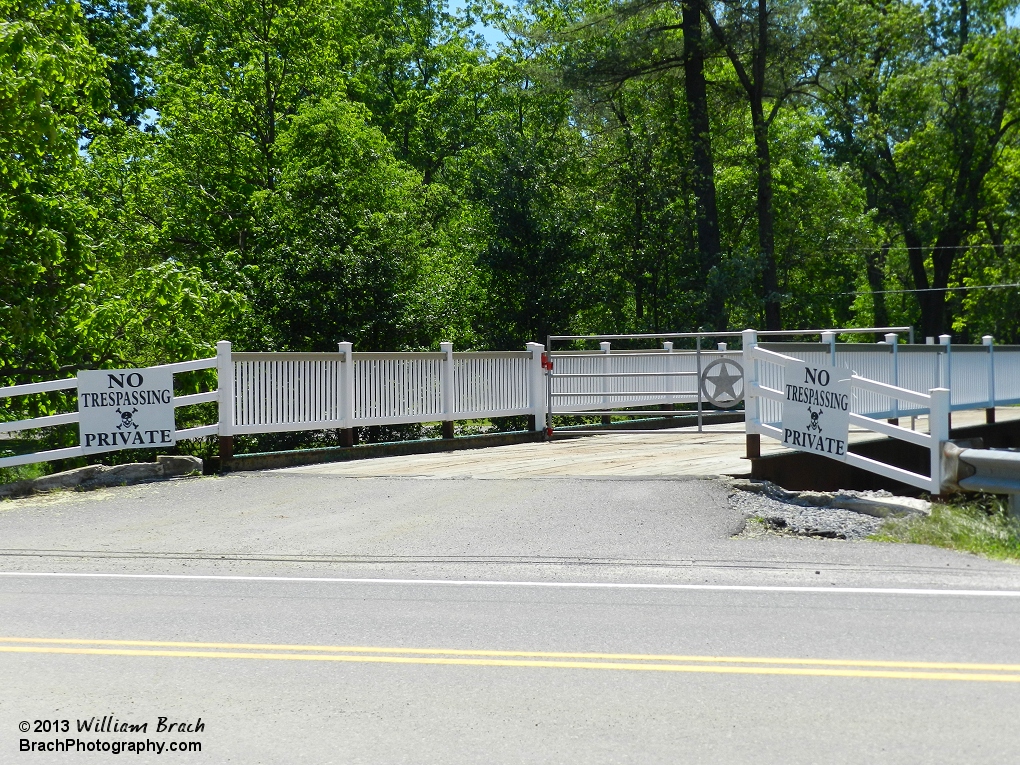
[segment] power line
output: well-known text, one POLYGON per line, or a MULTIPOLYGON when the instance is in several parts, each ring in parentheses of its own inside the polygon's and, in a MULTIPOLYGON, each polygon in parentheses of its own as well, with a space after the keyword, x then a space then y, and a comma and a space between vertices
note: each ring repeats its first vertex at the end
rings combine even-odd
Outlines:
MULTIPOLYGON (((1014 243, 1012 242, 999 245, 992 243, 979 243, 958 245, 924 246, 917 248, 927 252, 938 250, 963 250, 979 248, 987 248, 1000 249, 1020 247, 1020 243, 1014 243)), ((849 251, 866 251, 871 252, 883 249, 883 245, 868 246, 862 245, 853 246, 845 245, 836 245, 840 250, 849 251)), ((893 250, 907 250, 912 249, 905 244, 899 243, 898 244, 890 245, 888 249, 893 250)))
POLYGON ((989 289, 1014 288, 1020 287, 1020 283, 1009 283, 1005 284, 962 286, 935 288, 905 289, 879 290, 869 290, 834 293, 840 295, 884 294, 896 294, 938 292, 959 291, 989 289))

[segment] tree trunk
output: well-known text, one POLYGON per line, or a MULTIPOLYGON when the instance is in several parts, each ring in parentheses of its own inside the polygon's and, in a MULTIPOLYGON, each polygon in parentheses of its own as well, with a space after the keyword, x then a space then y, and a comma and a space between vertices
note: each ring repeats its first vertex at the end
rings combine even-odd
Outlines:
POLYGON ((725 330, 728 323, 719 271, 721 259, 721 242, 714 176, 706 82, 704 70, 704 52, 700 0, 682 0, 682 28, 684 39, 684 80, 689 134, 692 152, 692 182, 696 203, 696 220, 701 277, 707 297, 706 304, 707 322, 712 329, 725 330))
POLYGON ((867 281, 872 292, 873 306, 873 327, 889 327, 889 319, 884 288, 885 267, 887 255, 890 246, 887 242, 880 249, 869 253, 866 257, 867 281))
POLYGON ((908 261, 916 292, 916 296, 921 313, 921 332, 923 337, 937 337, 942 333, 944 314, 944 292, 931 291, 931 283, 925 265, 925 255, 921 239, 910 227, 900 225, 908 256, 908 261))
POLYGON ((780 296, 774 242, 774 225, 772 195, 772 175, 770 151, 768 139, 768 130, 760 98, 756 98, 751 104, 752 119, 757 167, 757 209, 759 248, 762 261, 762 284, 765 309, 766 330, 778 330, 782 329, 780 296))
POLYGON ((757 29, 750 65, 750 72, 745 67, 737 48, 723 30, 711 12, 711 7, 702 3, 700 7, 716 38, 724 49, 748 100, 751 117, 756 159, 758 236, 762 271, 762 287, 766 330, 780 330, 782 325, 777 263, 775 259, 772 176, 769 142, 769 121, 765 117, 764 102, 769 22, 768 0, 757 0, 755 13, 757 29))

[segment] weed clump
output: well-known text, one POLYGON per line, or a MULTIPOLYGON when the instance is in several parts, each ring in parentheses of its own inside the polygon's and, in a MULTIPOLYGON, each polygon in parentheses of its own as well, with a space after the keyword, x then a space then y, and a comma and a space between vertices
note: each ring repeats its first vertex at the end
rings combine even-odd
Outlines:
POLYGON ((972 553, 993 559, 1020 562, 1020 520, 1009 515, 1006 498, 995 495, 961 495, 942 502, 933 502, 930 515, 887 520, 870 539, 877 541, 923 544, 972 553))

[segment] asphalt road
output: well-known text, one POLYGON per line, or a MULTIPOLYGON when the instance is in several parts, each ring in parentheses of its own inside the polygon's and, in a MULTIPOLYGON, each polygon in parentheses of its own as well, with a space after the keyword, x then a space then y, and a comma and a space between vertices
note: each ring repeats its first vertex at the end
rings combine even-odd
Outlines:
POLYGON ((1016 567, 921 547, 792 539, 732 540, 740 524, 719 484, 697 481, 396 481, 306 478, 270 474, 189 481, 1 504, 0 520, 0 762, 489 763, 745 762, 749 763, 1012 762, 1020 760, 1020 744, 1013 732, 1020 694, 1020 582, 1016 567), (201 754, 19 753, 20 739, 46 742, 69 737, 86 741, 201 742, 201 754), (149 723, 145 733, 77 733, 77 721, 106 716, 130 724, 149 723), (67 719, 71 733, 20 733, 18 723, 67 719), (155 732, 158 718, 205 725, 197 732, 155 732))

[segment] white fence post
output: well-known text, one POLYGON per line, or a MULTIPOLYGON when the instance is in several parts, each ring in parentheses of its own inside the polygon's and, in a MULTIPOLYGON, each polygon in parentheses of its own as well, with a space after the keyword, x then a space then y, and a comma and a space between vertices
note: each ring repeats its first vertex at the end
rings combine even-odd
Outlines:
POLYGON ((941 493, 942 475, 942 452, 944 443, 950 439, 950 390, 946 388, 936 388, 929 391, 931 397, 929 415, 929 433, 931 437, 930 454, 930 471, 931 485, 930 494, 935 495, 941 493))
MULTIPOLYGON (((898 348, 898 334, 894 333, 889 333, 884 336, 885 342, 891 345, 891 372, 890 381, 892 385, 899 387, 898 348)), ((891 399, 892 408, 891 415, 898 425, 899 411, 899 400, 895 398, 891 399)))
POLYGON ((531 352, 531 356, 528 365, 528 384, 529 404, 532 411, 531 417, 535 421, 529 425, 531 430, 545 430, 546 412, 546 397, 544 387, 545 374, 542 365, 542 355, 545 350, 544 345, 534 342, 528 342, 525 349, 531 352))
POLYGON ((355 416, 354 395, 354 371, 353 348, 352 342, 338 342, 339 353, 344 357, 340 366, 340 410, 342 425, 341 437, 343 446, 349 447, 354 445, 354 420, 355 416))
POLYGON ((219 452, 221 461, 220 470, 224 469, 224 463, 233 458, 233 419, 235 393, 234 386, 234 369, 232 357, 232 347, 230 341, 218 341, 216 348, 217 352, 216 359, 218 399, 218 420, 219 452))
POLYGON ((442 342, 439 347, 444 356, 441 377, 441 399, 443 418, 443 438, 452 439, 454 435, 454 375, 453 342, 442 342))
POLYGON ((742 359, 744 371, 744 381, 743 385, 745 409, 745 455, 748 459, 760 457, 760 435, 757 429, 759 422, 759 402, 755 386, 758 382, 758 366, 752 352, 757 343, 757 332, 752 329, 747 329, 742 332, 742 359))
POLYGON ((988 376, 987 380, 988 402, 988 406, 986 409, 986 423, 991 424, 995 422, 995 402, 996 398, 995 391, 994 345, 994 338, 990 335, 986 335, 982 337, 982 343, 987 349, 988 353, 987 358, 988 376))
POLYGON ((830 365, 834 367, 836 366, 836 333, 832 331, 826 331, 821 333, 821 342, 824 344, 828 344, 830 349, 830 365))
MULTIPOLYGON (((665 377, 663 383, 670 394, 666 405, 671 409, 675 409, 676 400, 674 378, 669 377, 665 377)), ((672 354, 674 350, 674 345, 673 341, 663 341, 663 349, 666 354, 672 354)), ((662 369, 667 372, 673 371, 673 367, 668 359, 664 359, 662 369)))
MULTIPOLYGON (((599 343, 601 352, 607 357, 600 365, 603 374, 608 374, 611 370, 608 357, 611 352, 611 342, 604 341, 599 343)), ((607 394, 609 386, 609 378, 605 377, 601 377, 602 402, 601 407, 604 411, 609 408, 609 398, 607 394)), ((610 425, 612 416, 602 415, 601 422, 604 425, 610 425)))
POLYGON ((952 389, 952 381, 951 336, 947 334, 943 334, 938 337, 938 344, 945 348, 945 355, 943 361, 943 372, 940 376, 940 387, 952 389))

